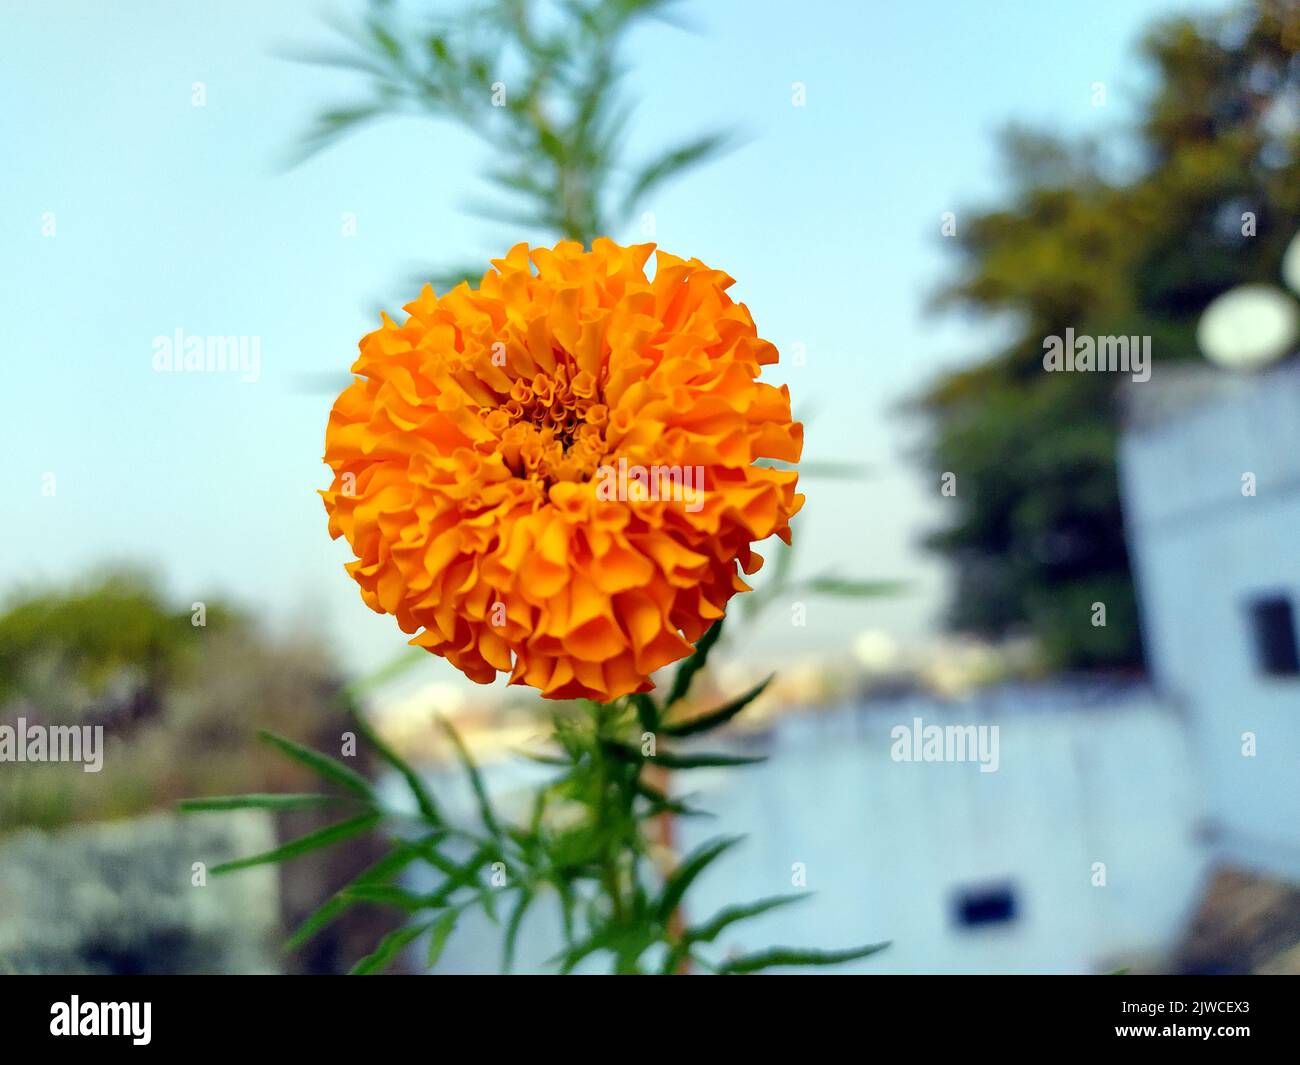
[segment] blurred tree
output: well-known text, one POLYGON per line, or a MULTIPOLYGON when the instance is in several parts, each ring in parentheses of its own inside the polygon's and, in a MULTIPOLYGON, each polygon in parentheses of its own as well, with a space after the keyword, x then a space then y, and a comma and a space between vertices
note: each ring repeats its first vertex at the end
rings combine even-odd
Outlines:
POLYGON ((954 628, 994 637, 1028 629, 1040 639, 1052 665, 1079 668, 1134 667, 1143 662, 1134 595, 1122 524, 1115 457, 1118 428, 1114 374, 1043 372, 1043 340, 1072 327, 1078 335, 1150 335, 1155 363, 1199 358, 1194 337, 1198 316, 1210 300, 1232 286, 1253 280, 1277 283, 1282 255, 1300 219, 1300 6, 1287 0, 1263 0, 1227 15, 1201 20, 1179 17, 1155 25, 1141 46, 1157 77, 1137 132, 1137 153, 1124 164, 1102 158, 1094 143, 1076 144, 1017 128, 1005 135, 1004 148, 1013 185, 1003 207, 959 216, 959 273, 937 298, 938 306, 954 305, 1015 323, 1009 343, 975 367, 944 376, 915 402, 934 428, 926 458, 934 470, 958 475, 951 522, 928 542, 954 564, 957 584, 949 619, 954 628), (1107 604, 1107 626, 1088 624, 1093 602, 1107 604))
MULTIPOLYGON (((146 573, 124 569, 105 573, 66 590, 42 589, 15 597, 0 615, 0 705, 21 699, 51 721, 96 719, 103 723, 152 717, 159 712, 162 692, 193 659, 200 629, 191 624, 191 612, 169 609, 146 573)), ((234 617, 224 606, 215 603, 204 609, 204 624, 215 632, 224 630, 234 617)))
MULTIPOLYGON (((40 763, 6 764, 0 772, 0 835, 28 826, 52 829, 72 823, 130 817, 171 806, 183 795, 232 787, 256 792, 302 790, 311 774, 263 749, 249 750, 248 736, 261 727, 291 732, 335 751, 353 725, 341 698, 343 682, 311 636, 271 637, 250 617, 208 597, 200 626, 190 603, 170 604, 146 572, 127 569, 89 575, 65 588, 33 586, 0 609, 0 720, 103 726, 104 771, 96 773, 70 772, 40 763)), ((335 853, 310 855, 281 870, 281 902, 285 923, 294 927, 319 905, 324 891, 355 876, 382 852, 383 840, 370 835, 335 853)), ((289 964, 305 971, 332 972, 355 959, 394 925, 389 913, 369 909, 354 914, 308 944, 289 964)), ((278 814, 277 833, 284 840, 325 823, 320 809, 278 814)), ((373 772, 374 757, 364 745, 351 761, 359 773, 373 772)))

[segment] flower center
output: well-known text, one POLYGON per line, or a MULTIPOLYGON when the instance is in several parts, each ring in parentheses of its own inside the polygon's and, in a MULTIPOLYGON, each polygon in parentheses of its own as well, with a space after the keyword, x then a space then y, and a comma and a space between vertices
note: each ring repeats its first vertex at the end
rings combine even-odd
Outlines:
POLYGON ((484 422, 501 440, 501 451, 507 464, 518 477, 540 479, 546 486, 563 481, 586 481, 593 476, 606 452, 603 432, 609 414, 599 395, 595 378, 587 371, 576 371, 562 362, 551 376, 541 372, 530 380, 516 379, 504 404, 484 413, 484 422))

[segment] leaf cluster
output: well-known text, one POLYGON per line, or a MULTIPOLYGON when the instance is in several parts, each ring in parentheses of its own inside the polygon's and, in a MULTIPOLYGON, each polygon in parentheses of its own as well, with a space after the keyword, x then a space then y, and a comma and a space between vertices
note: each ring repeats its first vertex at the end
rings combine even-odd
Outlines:
MULTIPOLYGON (((527 756, 557 769, 554 777, 535 793, 527 819, 515 824, 496 809, 479 767, 450 721, 441 723, 474 795, 474 822, 454 824, 418 772, 375 733, 360 713, 355 716, 363 739, 407 783, 417 811, 414 828, 394 833, 386 856, 331 896, 290 936, 289 949, 299 947, 354 904, 394 906, 410 918, 353 967, 354 974, 379 973, 415 941, 426 938, 426 963, 435 964, 464 913, 478 909, 501 928, 501 967, 510 971, 525 918, 543 897, 559 908, 565 946, 551 961, 562 974, 598 957, 615 973, 679 973, 692 966, 720 974, 743 974, 779 966, 828 965, 868 956, 885 944, 832 952, 780 948, 736 957, 715 957, 712 949, 724 930, 805 897, 802 893, 778 896, 726 908, 699 924, 686 924, 679 913, 689 890, 714 862, 740 842, 740 837, 717 837, 697 847, 666 872, 655 867, 647 824, 662 815, 707 816, 655 783, 654 772, 756 764, 764 759, 680 747, 677 742, 715 731, 736 717, 765 690, 771 678, 709 712, 683 718, 680 705, 722 631, 718 621, 678 669, 662 703, 643 693, 605 704, 586 702, 554 712, 551 749, 527 756), (438 878, 433 891, 418 893, 402 885, 401 873, 414 863, 424 863, 438 878)), ((264 853, 215 866, 214 875, 287 860, 382 827, 396 829, 401 816, 384 807, 371 784, 339 760, 268 732, 261 738, 320 777, 331 790, 307 794, 225 796, 184 801, 180 808, 192 813, 251 808, 276 812, 323 806, 340 807, 340 820, 264 853)))

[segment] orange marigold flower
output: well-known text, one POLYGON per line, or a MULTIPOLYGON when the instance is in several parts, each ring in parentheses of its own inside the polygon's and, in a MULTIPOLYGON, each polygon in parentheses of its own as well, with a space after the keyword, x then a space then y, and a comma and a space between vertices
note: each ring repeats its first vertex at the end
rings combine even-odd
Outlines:
POLYGON ((372 610, 393 614, 412 642, 446 658, 473 680, 487 684, 501 671, 552 698, 610 699, 650 689, 652 672, 691 653, 698 640, 763 561, 750 545, 775 533, 789 544, 789 520, 804 502, 796 491, 797 473, 755 464, 762 458, 798 462, 803 426, 792 421, 788 390, 757 381, 762 366, 778 361, 775 347, 758 336, 748 309, 725 294, 734 279, 699 262, 657 252, 653 280, 643 270, 655 245, 623 247, 599 238, 590 252, 569 240, 549 249, 517 245, 484 275, 477 291, 463 283, 439 297, 426 285, 401 326, 389 319, 362 340, 353 383, 337 398, 328 422, 325 459, 335 476, 324 496, 332 537, 345 536, 357 558, 347 567, 372 610))

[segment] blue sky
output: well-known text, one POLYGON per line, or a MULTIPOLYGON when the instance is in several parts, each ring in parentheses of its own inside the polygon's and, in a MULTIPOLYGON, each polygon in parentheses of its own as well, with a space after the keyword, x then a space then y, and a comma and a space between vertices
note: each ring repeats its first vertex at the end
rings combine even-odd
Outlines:
MULTIPOLYGON (((275 52, 329 40, 319 15, 359 9, 345 2, 9 2, 0 11, 0 127, 9 151, 0 181, 0 306, 7 376, 0 592, 33 581, 71 581, 104 560, 142 561, 157 569, 178 601, 229 595, 279 628, 304 624, 323 634, 353 669, 386 659, 401 643, 394 624, 367 611, 341 567, 347 551, 329 540, 316 489, 327 482, 320 458, 330 398, 301 392, 303 374, 345 372, 380 300, 395 310, 415 294, 406 285, 414 263, 486 260, 531 235, 467 216, 484 150, 457 129, 413 116, 372 126, 292 171, 280 165, 315 110, 357 97, 349 75, 285 62, 275 52), (261 378, 153 372, 153 337, 185 333, 261 337, 261 378), (341 236, 342 213, 355 212, 357 235, 341 236), (193 83, 205 83, 207 106, 192 106, 193 83)), ((1177 7, 1166 0, 884 2, 880 0, 718 0, 687 5, 696 32, 649 26, 631 41, 629 91, 640 99, 631 144, 634 157, 715 125, 738 125, 749 137, 743 148, 659 193, 652 202, 660 245, 729 271, 764 334, 787 354, 802 343, 806 365, 779 367, 801 408, 814 411, 805 457, 858 460, 874 468, 872 480, 854 484, 808 483, 809 505, 796 526, 802 570, 910 580, 908 595, 859 605, 811 604, 805 631, 774 615, 751 647, 764 653, 845 647, 859 630, 883 627, 907 639, 931 631, 942 601, 943 569, 916 542, 942 515, 938 489, 908 457, 918 431, 890 410, 935 373, 981 351, 990 327, 926 311, 926 299, 952 264, 939 233, 940 215, 987 202, 1002 186, 993 133, 1011 118, 1074 133, 1118 134, 1147 84, 1134 47, 1143 25, 1177 7), (791 83, 806 84, 807 107, 791 106, 791 83), (1092 83, 1106 84, 1106 107, 1092 106, 1092 83)))

